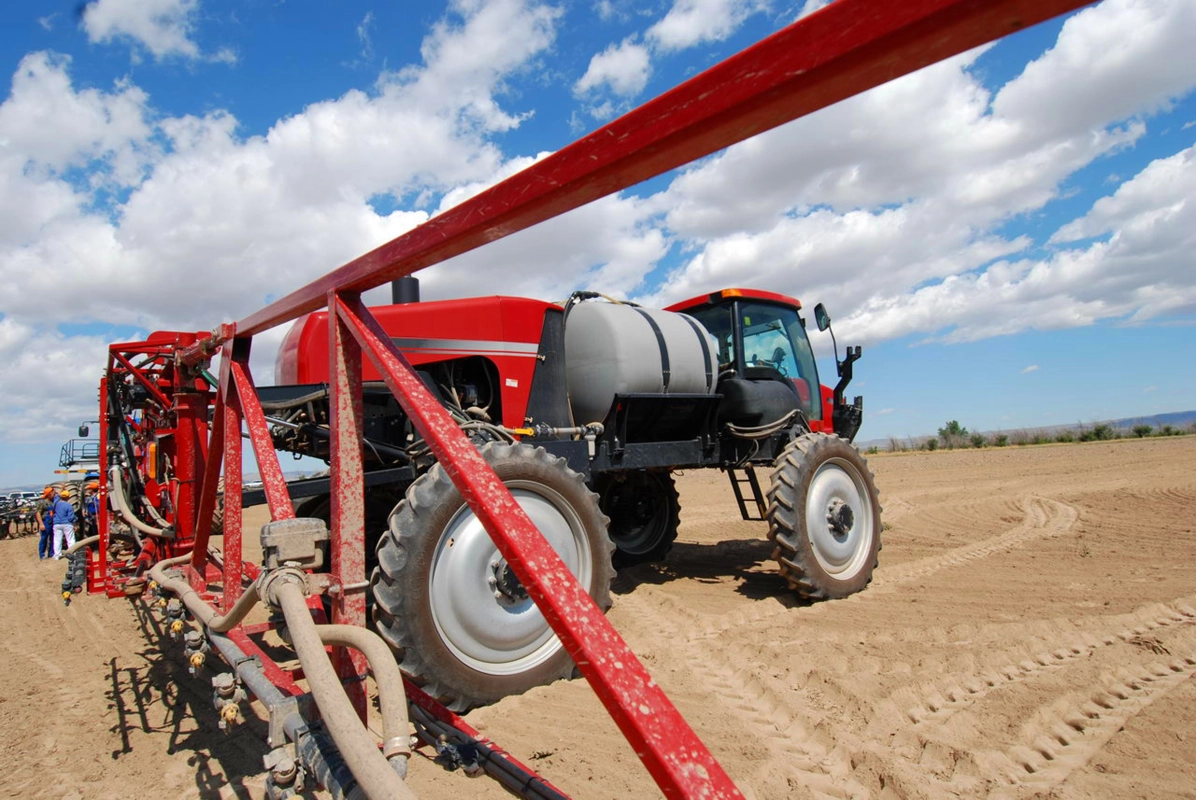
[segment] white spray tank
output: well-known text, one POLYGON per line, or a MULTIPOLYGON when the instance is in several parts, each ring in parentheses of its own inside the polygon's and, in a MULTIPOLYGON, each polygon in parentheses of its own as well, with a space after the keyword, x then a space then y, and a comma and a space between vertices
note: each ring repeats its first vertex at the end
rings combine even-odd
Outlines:
POLYGON ((688 315, 612 302, 578 302, 569 308, 565 325, 566 379, 575 423, 580 425, 604 420, 616 394, 650 393, 655 394, 695 393, 710 394, 714 392, 718 371, 716 341, 700 323, 688 315))

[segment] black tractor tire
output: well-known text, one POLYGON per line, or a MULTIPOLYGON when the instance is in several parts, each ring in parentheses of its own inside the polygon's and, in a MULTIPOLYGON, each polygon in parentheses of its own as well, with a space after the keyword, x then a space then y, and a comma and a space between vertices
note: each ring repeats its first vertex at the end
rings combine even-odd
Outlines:
POLYGON ((881 545, 881 508, 872 472, 855 446, 834 434, 808 433, 793 440, 775 461, 766 511, 770 540, 775 544, 773 555, 789 587, 805 598, 818 600, 842 598, 861 591, 870 583, 881 545))
POLYGON ((81 481, 61 481, 50 484, 56 491, 60 493, 65 490, 69 492, 68 502, 71 504, 75 511, 78 525, 78 519, 81 514, 83 489, 85 484, 81 481))
POLYGON ((676 538, 679 524, 680 502, 672 475, 668 473, 645 471, 604 475, 596 479, 596 488, 600 498, 600 509, 610 519, 608 533, 616 549, 613 555, 613 563, 616 570, 640 564, 662 561, 671 549, 676 538))
MULTIPOLYGON (((389 529, 377 546, 378 567, 371 575, 375 620, 379 632, 395 649, 401 669, 452 710, 464 711, 574 674, 574 663, 439 463, 412 483, 390 517, 389 529)), ((606 518, 599 508, 598 497, 587 488, 581 475, 569 469, 565 461, 528 444, 489 443, 480 449, 482 455, 604 613, 611 603, 609 587, 614 575, 606 518)))
MULTIPOLYGON (((388 527, 390 515, 402 495, 401 491, 388 486, 372 488, 366 491, 364 528, 365 536, 365 568, 367 576, 377 565, 376 551, 378 543, 388 527)), ((297 500, 294 505, 296 517, 305 518, 315 518, 324 521, 331 532, 331 497, 325 493, 297 500)))

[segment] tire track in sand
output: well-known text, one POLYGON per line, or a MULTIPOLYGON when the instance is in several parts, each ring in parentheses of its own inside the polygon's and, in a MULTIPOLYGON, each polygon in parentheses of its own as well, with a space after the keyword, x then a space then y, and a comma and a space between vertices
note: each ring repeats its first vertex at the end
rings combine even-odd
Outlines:
MULTIPOLYGON (((1124 627, 1116 633, 1080 633, 1066 639, 1043 643, 1046 649, 1027 659, 1007 658, 1004 665, 979 671, 942 677, 917 689, 921 699, 906 710, 903 715, 916 726, 944 723, 957 713, 971 706, 988 695, 1034 677, 1048 670, 1060 668, 1090 657, 1103 648, 1119 643, 1128 643, 1156 651, 1162 645, 1149 634, 1175 626, 1196 624, 1196 610, 1191 607, 1196 598, 1187 598, 1163 606, 1153 605, 1136 613, 1146 621, 1132 627, 1124 627)), ((896 702, 897 698, 891 695, 886 702, 896 702)))
MULTIPOLYGON (((1070 530, 1078 520, 1078 511, 1071 505, 1052 499, 1036 496, 1029 496, 1019 501, 1025 518, 1011 530, 980 542, 960 546, 945 553, 886 568, 881 563, 870 586, 861 593, 832 603, 866 602, 873 597, 890 593, 942 570, 966 565, 974 561, 1005 552, 1035 541, 1054 537, 1070 530)), ((788 613, 791 607, 761 602, 756 602, 727 614, 712 617, 697 615, 675 602, 678 613, 686 614, 693 624, 689 634, 690 639, 714 640, 730 630, 772 621, 788 613)))
POLYGON ((1196 675, 1196 647, 1180 657, 1106 675, 1099 688, 1086 697, 1040 719, 1027 730, 1022 743, 1011 748, 1005 755, 1010 765, 1004 777, 1011 784, 997 789, 990 796, 1002 800, 1046 793, 1063 783, 1073 772, 1084 767, 1136 715, 1196 675))
POLYGON ((816 730, 788 694, 775 688, 766 677, 760 676, 758 663, 742 642, 730 638, 708 641, 687 641, 687 634, 697 616, 661 592, 636 593, 620 596, 618 604, 629 611, 634 624, 622 632, 637 653, 645 647, 658 648, 673 664, 703 664, 705 694, 739 724, 734 726, 740 740, 748 740, 770 754, 764 765, 740 780, 758 791, 760 797, 789 797, 800 786, 817 798, 868 798, 870 792, 851 776, 853 768, 849 756, 828 736, 816 730), (668 643, 667 649, 659 649, 660 643, 668 643))

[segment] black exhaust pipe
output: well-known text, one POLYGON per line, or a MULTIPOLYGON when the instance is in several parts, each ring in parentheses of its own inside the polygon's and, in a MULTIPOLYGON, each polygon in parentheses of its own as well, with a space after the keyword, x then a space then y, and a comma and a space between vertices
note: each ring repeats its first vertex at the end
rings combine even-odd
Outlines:
POLYGON ((419 279, 413 276, 408 275, 397 279, 391 282, 392 292, 392 302, 397 305, 401 304, 418 303, 420 300, 419 287, 419 279))

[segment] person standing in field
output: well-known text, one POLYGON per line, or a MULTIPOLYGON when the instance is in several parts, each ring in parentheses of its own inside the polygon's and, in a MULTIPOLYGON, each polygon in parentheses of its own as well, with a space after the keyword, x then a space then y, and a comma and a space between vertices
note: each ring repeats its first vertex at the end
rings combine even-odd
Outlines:
POLYGON ((53 487, 45 486, 42 496, 35 505, 35 515, 40 531, 38 550, 39 560, 52 556, 53 516, 53 507, 57 497, 53 487))
POLYGON ((97 517, 99 505, 98 496, 98 482, 92 482, 86 485, 86 491, 82 508, 84 516, 83 536, 85 537, 97 534, 97 517))
POLYGON ((76 516, 74 508, 69 501, 70 491, 65 488, 58 496, 53 508, 54 553, 53 557, 55 560, 60 559, 64 549, 63 544, 65 539, 66 550, 75 545, 75 524, 76 516))

